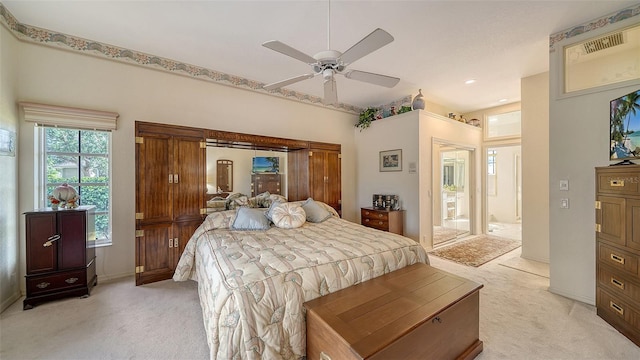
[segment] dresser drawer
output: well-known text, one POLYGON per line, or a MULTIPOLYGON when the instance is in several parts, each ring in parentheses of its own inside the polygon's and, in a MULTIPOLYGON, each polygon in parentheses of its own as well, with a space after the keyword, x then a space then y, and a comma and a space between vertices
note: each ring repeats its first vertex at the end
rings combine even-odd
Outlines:
POLYGON ((625 301, 620 299, 621 298, 601 289, 597 289, 597 306, 599 311, 604 311, 609 318, 616 318, 625 323, 625 326, 630 327, 635 332, 640 330, 640 312, 636 309, 632 307, 625 301))
POLYGON ((620 272, 599 264, 598 267, 598 281, 599 285, 605 287, 610 292, 615 295, 621 294, 631 299, 633 302, 640 303, 640 285, 637 283, 629 280, 629 276, 625 274, 621 274, 620 272))
POLYGON ((597 174, 597 190, 601 193, 605 193, 627 195, 640 195, 640 176, 638 171, 631 171, 614 168, 609 171, 602 171, 597 174))
POLYGON ((374 219, 363 218, 362 221, 362 225, 381 230, 388 231, 389 227, 389 225, 388 221, 386 221, 374 219))
POLYGON ((379 220, 388 221, 389 217, 388 212, 376 211, 375 210, 361 209, 361 217, 363 220, 366 219, 379 220))
POLYGON ((638 278, 638 256, 634 254, 616 248, 612 246, 606 245, 603 243, 598 243, 598 259, 600 262, 638 278))
POLYGON ((77 287, 87 286, 86 271, 87 270, 83 269, 82 270, 68 271, 40 276, 28 277, 26 281, 27 293, 30 296, 48 292, 77 287))

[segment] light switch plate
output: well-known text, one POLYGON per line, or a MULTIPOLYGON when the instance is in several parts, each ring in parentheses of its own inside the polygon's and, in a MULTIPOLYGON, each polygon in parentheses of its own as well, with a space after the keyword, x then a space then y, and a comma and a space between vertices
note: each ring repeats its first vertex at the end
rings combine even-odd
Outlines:
POLYGON ((569 208, 569 199, 567 198, 563 198, 561 199, 560 200, 560 208, 567 209, 569 208))
POLYGON ((569 181, 567 180, 560 180, 559 185, 559 190, 564 191, 568 191, 569 189, 569 181))

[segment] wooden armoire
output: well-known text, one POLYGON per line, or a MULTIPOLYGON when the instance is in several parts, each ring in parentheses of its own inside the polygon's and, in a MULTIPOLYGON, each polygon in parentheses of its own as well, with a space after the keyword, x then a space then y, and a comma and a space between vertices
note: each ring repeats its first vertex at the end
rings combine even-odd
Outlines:
POLYGON ((310 142, 308 149, 303 149, 289 152, 288 157, 288 197, 290 201, 301 200, 305 200, 310 197, 316 200, 324 202, 331 206, 341 214, 341 146, 337 144, 310 142))
POLYGON ((140 122, 136 122, 135 130, 136 154, 136 285, 172 278, 177 263, 186 243, 203 220, 206 186, 206 144, 203 129, 140 122))

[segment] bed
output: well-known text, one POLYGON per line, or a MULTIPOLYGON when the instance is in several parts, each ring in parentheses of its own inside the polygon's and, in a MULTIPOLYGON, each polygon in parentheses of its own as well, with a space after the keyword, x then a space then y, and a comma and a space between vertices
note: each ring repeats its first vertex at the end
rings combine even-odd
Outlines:
POLYGON ((272 215, 272 208, 278 205, 274 211, 285 206, 294 209, 307 205, 320 206, 329 215, 323 218, 311 218, 309 209, 301 227, 284 226, 278 217, 277 226, 271 225, 260 230, 235 230, 247 211, 244 207, 210 214, 189 240, 178 264, 173 279, 177 281, 194 280, 198 282, 198 290, 211 359, 300 359, 306 356, 306 327, 303 303, 313 299, 418 262, 428 263, 427 254, 420 244, 408 238, 362 226, 339 218, 338 214, 326 204, 309 199, 305 202, 277 204, 262 210, 265 217, 272 215))

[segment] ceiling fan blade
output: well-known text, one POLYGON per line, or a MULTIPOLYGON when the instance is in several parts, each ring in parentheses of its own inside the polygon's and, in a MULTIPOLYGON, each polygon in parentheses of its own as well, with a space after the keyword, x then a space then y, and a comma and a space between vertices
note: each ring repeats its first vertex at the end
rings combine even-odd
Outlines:
POLYGON ((317 62, 317 60, 310 56, 283 43, 276 40, 271 40, 273 41, 268 41, 262 44, 263 46, 275 51, 291 57, 301 61, 308 64, 312 64, 317 62))
POLYGON ((343 53, 340 59, 345 66, 380 48, 392 42, 394 39, 389 33, 382 29, 378 28, 343 53))
POLYGON ((369 83, 386 87, 391 88, 395 86, 400 80, 399 78, 373 73, 355 70, 352 70, 345 73, 344 75, 346 78, 369 83))
POLYGON ((264 89, 269 91, 272 90, 301 81, 315 77, 314 76, 314 74, 305 74, 277 82, 269 84, 263 86, 264 89))
POLYGON ((328 105, 334 104, 337 103, 337 91, 336 82, 334 77, 331 77, 331 78, 324 81, 324 93, 323 104, 328 105))

